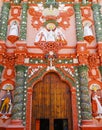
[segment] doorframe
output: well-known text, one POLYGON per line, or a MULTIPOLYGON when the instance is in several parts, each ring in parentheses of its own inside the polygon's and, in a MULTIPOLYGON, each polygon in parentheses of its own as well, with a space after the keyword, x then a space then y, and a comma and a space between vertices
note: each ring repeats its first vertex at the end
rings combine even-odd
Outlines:
POLYGON ((72 122, 73 126, 73 130, 78 130, 78 115, 77 104, 76 89, 77 88, 73 87, 71 83, 61 77, 61 76, 58 72, 54 71, 50 71, 50 72, 44 73, 44 74, 40 79, 36 81, 29 87, 28 86, 27 92, 27 96, 26 111, 26 130, 31 130, 32 120, 32 102, 33 88, 37 82, 41 81, 44 77, 45 75, 51 72, 52 72, 56 74, 60 77, 60 80, 66 82, 70 88, 71 96, 72 111, 72 118, 73 124, 72 122))

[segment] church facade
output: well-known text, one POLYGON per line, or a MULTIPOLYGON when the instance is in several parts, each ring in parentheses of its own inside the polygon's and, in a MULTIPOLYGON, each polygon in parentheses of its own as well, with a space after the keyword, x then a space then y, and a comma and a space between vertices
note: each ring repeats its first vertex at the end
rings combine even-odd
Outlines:
POLYGON ((0 130, 90 130, 102 130, 102 6, 102 1, 92 0, 67 0, 59 1, 49 0, 45 1, 35 0, 1 0, 0 3, 0 130))

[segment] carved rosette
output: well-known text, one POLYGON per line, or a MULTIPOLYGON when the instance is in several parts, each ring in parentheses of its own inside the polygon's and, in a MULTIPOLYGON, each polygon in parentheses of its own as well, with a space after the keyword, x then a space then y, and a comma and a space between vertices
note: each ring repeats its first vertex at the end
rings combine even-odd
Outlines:
POLYGON ((17 119, 22 120, 23 118, 23 114, 24 100, 24 88, 25 78, 26 80, 25 74, 27 67, 26 67, 22 65, 19 65, 15 67, 16 69, 16 87, 14 93, 14 106, 12 112, 12 119, 16 119, 19 120, 17 119))
POLYGON ((11 3, 8 2, 4 3, 3 8, 1 14, 1 20, 0 33, 0 39, 5 41, 6 40, 7 30, 8 20, 9 14, 10 4, 11 3))
POLYGON ((92 114, 91 107, 91 103, 89 95, 88 86, 88 69, 86 65, 82 65, 78 67, 79 75, 80 79, 79 83, 80 81, 80 89, 81 103, 81 108, 82 120, 91 120, 92 119, 92 115, 91 112, 92 114))

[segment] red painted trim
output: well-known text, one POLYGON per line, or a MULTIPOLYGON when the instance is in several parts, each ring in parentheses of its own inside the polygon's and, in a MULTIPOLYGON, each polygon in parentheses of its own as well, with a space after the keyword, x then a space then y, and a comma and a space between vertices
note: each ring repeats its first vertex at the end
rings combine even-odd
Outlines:
POLYGON ((32 92, 33 90, 31 86, 29 89, 28 87, 27 94, 27 98, 26 111, 26 130, 31 130, 31 126, 32 118, 32 92))

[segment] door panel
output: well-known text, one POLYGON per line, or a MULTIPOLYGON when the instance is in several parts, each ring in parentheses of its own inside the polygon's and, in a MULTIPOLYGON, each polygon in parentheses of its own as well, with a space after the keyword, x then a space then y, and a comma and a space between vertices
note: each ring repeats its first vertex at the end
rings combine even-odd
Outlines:
POLYGON ((72 130, 72 120, 71 103, 71 97, 70 90, 67 84, 67 83, 64 82, 60 80, 60 78, 57 74, 53 73, 48 73, 43 79, 43 80, 39 82, 34 86, 33 93, 32 110, 32 130, 36 130, 33 128, 34 120, 37 119, 50 119, 48 120, 57 119, 68 119, 69 123, 68 121, 69 130, 72 130))

